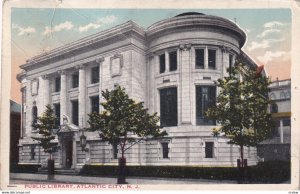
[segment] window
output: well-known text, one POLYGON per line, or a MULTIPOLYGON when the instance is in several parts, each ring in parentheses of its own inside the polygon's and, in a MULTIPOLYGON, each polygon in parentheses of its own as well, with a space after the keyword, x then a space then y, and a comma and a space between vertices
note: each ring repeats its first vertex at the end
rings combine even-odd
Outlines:
POLYGON ((160 118, 161 126, 177 126, 177 88, 175 87, 171 88, 161 89, 160 92, 160 118))
POLYGON ((283 126, 291 126, 291 123, 290 118, 287 118, 283 119, 283 126))
POLYGON ((169 154, 168 142, 163 142, 161 143, 162 149, 162 154, 163 158, 169 158, 168 154, 169 154))
POLYGON ((35 160, 35 145, 31 145, 33 146, 30 146, 30 160, 35 160))
POLYGON ((233 55, 229 54, 229 73, 231 74, 233 63, 233 55))
POLYGON ((213 153, 214 155, 213 151, 214 147, 214 142, 205 142, 205 158, 213 158, 213 153))
POLYGON ((113 159, 117 159, 118 157, 118 144, 116 143, 114 143, 112 144, 113 148, 113 159))
POLYGON ((61 90, 61 77, 56 77, 55 80, 55 90, 53 91, 58 92, 61 90))
MULTIPOLYGON (((37 123, 38 115, 38 111, 37 106, 33 106, 32 111, 32 125, 38 124, 37 123)), ((36 130, 35 126, 33 129, 36 130)))
POLYGON ((204 69, 204 49, 196 49, 195 52, 195 63, 196 69, 204 69))
POLYGON ((100 70, 98 65, 97 67, 95 67, 91 68, 91 82, 92 84, 97 83, 99 83, 99 72, 100 70))
POLYGON ((273 113, 277 113, 278 111, 278 105, 275 103, 271 105, 271 108, 270 112, 273 113))
POLYGON ((78 106, 78 100, 74 100, 76 101, 72 101, 72 120, 73 124, 77 125, 77 127, 79 123, 78 120, 79 113, 78 106))
POLYGON ((60 105, 58 102, 57 104, 53 104, 54 108, 54 113, 56 118, 55 122, 55 126, 58 128, 60 125, 60 105))
POLYGON ((165 54, 163 54, 159 56, 160 71, 160 73, 164 73, 165 71, 165 54))
POLYGON ((99 96, 95 96, 90 98, 91 102, 91 113, 92 113, 94 112, 99 113, 99 96))
POLYGON ((280 97, 280 99, 285 99, 286 97, 284 92, 281 92, 280 97))
POLYGON ((170 52, 169 55, 169 59, 170 71, 176 71, 177 69, 177 53, 175 50, 174 52, 170 52))
POLYGON ((216 123, 216 121, 205 118, 205 112, 210 106, 215 105, 216 91, 216 87, 214 86, 196 86, 196 124, 199 125, 215 125, 216 123))
POLYGON ((272 94, 271 92, 270 97, 271 100, 275 100, 276 98, 276 96, 273 92, 272 94))
POLYGON ((79 72, 77 72, 73 74, 72 77, 72 88, 78 88, 79 84, 79 72))
POLYGON ((213 50, 209 49, 208 52, 208 68, 211 69, 215 69, 216 67, 216 50, 213 50))

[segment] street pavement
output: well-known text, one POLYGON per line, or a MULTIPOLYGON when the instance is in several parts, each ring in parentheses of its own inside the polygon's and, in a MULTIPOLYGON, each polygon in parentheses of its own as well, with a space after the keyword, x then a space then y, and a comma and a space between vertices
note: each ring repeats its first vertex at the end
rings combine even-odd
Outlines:
MULTIPOLYGON (((116 184, 118 178, 104 177, 91 177, 87 176, 69 175, 55 175, 53 180, 47 180, 47 174, 41 174, 19 173, 10 173, 10 184, 21 184, 44 183, 51 183, 74 184, 116 184)), ((237 184, 237 181, 223 180, 219 180, 197 179, 190 179, 168 178, 146 177, 127 177, 126 180, 129 184, 237 184)))

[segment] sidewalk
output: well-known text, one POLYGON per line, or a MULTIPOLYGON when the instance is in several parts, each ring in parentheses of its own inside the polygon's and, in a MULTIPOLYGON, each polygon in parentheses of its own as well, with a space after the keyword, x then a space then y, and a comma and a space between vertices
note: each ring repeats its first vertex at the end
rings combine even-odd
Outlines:
MULTIPOLYGON (((73 175, 55 175, 54 180, 47 180, 47 174, 40 174, 18 173, 10 173, 10 180, 13 180, 14 182, 23 181, 29 181, 32 183, 47 183, 51 182, 55 183, 74 184, 116 184, 118 178, 98 177, 93 177, 73 175)), ((220 180, 198 179, 190 179, 168 178, 146 177, 127 177, 126 181, 130 184, 237 184, 236 181, 225 180, 220 180)))

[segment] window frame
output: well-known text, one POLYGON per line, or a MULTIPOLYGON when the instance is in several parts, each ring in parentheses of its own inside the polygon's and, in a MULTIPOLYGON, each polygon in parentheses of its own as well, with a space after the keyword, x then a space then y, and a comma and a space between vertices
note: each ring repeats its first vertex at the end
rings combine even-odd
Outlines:
POLYGON ((90 113, 95 113, 93 112, 99 113, 100 109, 99 95, 95 95, 97 96, 90 96, 90 113), (93 100, 97 99, 98 109, 97 107, 98 111, 93 111, 93 106, 94 108, 93 103, 94 103, 93 100))
POLYGON ((161 126, 168 127, 178 126, 178 90, 177 86, 169 86, 171 87, 167 87, 159 89, 159 94, 160 114, 160 122, 161 126), (173 102, 176 104, 172 109, 171 104, 173 102), (176 96, 175 97, 171 96, 173 91, 176 96), (166 114, 172 112, 174 115, 166 114), (163 99, 165 103, 162 102, 163 99), (162 110, 165 108, 165 111, 162 110), (174 122, 173 120, 174 118, 174 122))
POLYGON ((178 67, 178 55, 177 50, 173 50, 168 52, 169 58, 169 70, 170 72, 177 71, 178 67), (173 58, 171 60, 171 55, 173 55, 175 53, 176 58, 174 58, 175 62, 173 65, 173 61, 174 62, 173 60, 172 62, 173 58), (175 64, 177 65, 174 65, 175 64))
POLYGON ((208 69, 215 70, 217 69, 217 49, 215 48, 208 48, 207 51, 207 56, 208 62, 207 60, 208 69), (214 65, 213 68, 210 64, 210 51, 214 51, 215 53, 214 61, 214 65))
POLYGON ((91 67, 90 72, 91 70, 90 77, 91 75, 90 83, 92 84, 96 84, 100 82, 100 67, 98 64, 97 66, 91 67), (93 77, 96 76, 96 78, 93 77), (96 72, 95 70, 96 68, 96 72))
POLYGON ((61 90, 61 76, 58 76, 54 78, 54 92, 60 92, 61 90))
MULTIPOLYGON (((201 88, 201 90, 205 87, 208 89, 207 94, 208 104, 206 108, 207 108, 213 104, 213 103, 215 104, 216 103, 217 93, 217 86, 215 85, 209 84, 207 85, 195 85, 195 120, 196 126, 200 126, 211 125, 215 126, 216 124, 216 120, 211 119, 207 119, 203 116, 205 115, 198 115, 198 111, 200 108, 198 110, 198 106, 200 106, 200 105, 198 101, 200 97, 197 96, 198 92, 197 93, 197 88, 201 88), (210 90, 214 89, 214 93, 215 95, 213 99, 210 95, 209 97, 210 89, 208 88, 213 88, 210 90), (202 119, 204 121, 198 121, 198 118, 202 119), (201 116, 203 117, 200 117, 201 116)), ((204 110, 203 114, 204 114, 206 110, 204 110)), ((202 90, 201 93, 203 96, 202 90)), ((202 103, 201 106, 203 107, 202 103)), ((206 107, 202 108, 205 109, 205 108, 206 107)), ((202 97, 201 98, 202 100, 202 97)))
POLYGON ((215 142, 213 141, 205 141, 204 144, 204 150, 205 148, 204 155, 205 153, 204 157, 207 159, 215 158, 215 149, 214 151, 215 146, 215 142), (212 145, 213 146, 209 148, 212 148, 210 149, 211 153, 208 154, 208 150, 209 152, 208 147, 209 149, 208 145, 212 145))
POLYGON ((72 100, 71 103, 72 118, 72 123, 75 125, 79 126, 79 103, 78 99, 74 99, 76 100, 72 100), (77 116, 74 112, 74 106, 75 102, 77 105, 76 105, 77 107, 77 116), (76 124, 75 122, 76 120, 76 124))
POLYGON ((80 87, 79 86, 79 72, 77 71, 73 73, 72 76, 72 80, 71 78, 72 82, 71 87, 72 89, 80 87))
POLYGON ((170 142, 168 141, 162 141, 161 143, 160 141, 161 151, 161 155, 162 153, 161 158, 164 159, 170 159, 169 153, 170 155, 170 150, 169 146, 170 142), (165 146, 166 144, 166 148, 165 146))
POLYGON ((195 69, 205 69, 205 48, 200 47, 196 47, 195 50, 195 58, 194 56, 195 64, 195 69), (197 50, 202 50, 203 52, 203 66, 201 66, 197 65, 197 50))
POLYGON ((158 55, 159 63, 159 73, 161 74, 166 72, 166 58, 165 53, 161 53, 163 54, 158 55))

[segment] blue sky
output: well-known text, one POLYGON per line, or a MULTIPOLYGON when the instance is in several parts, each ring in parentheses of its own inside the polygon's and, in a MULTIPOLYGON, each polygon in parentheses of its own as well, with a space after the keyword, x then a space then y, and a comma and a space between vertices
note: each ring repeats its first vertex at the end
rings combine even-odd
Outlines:
POLYGON ((189 11, 193 11, 223 17, 236 22, 247 34, 247 41, 243 48, 254 60, 260 64, 264 64, 269 74, 273 79, 277 77, 281 79, 289 78, 290 61, 291 39, 291 11, 288 9, 192 9, 48 9, 35 9, 13 8, 11 13, 12 45, 13 85, 19 86, 15 80, 15 74, 19 72, 18 66, 24 63, 28 59, 36 55, 79 39, 125 22, 129 20, 132 20, 145 29, 155 22, 172 17, 181 13, 189 11), (285 72, 280 70, 284 68, 285 72))

